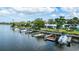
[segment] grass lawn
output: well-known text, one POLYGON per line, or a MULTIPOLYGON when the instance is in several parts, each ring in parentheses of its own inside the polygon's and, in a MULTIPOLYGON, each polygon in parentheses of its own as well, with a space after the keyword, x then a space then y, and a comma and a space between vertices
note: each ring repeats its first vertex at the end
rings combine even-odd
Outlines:
POLYGON ((79 31, 73 30, 74 31, 70 31, 63 29, 53 29, 45 28, 41 28, 41 30, 46 30, 52 32, 50 31, 59 32, 63 32, 67 34, 79 34, 79 31))

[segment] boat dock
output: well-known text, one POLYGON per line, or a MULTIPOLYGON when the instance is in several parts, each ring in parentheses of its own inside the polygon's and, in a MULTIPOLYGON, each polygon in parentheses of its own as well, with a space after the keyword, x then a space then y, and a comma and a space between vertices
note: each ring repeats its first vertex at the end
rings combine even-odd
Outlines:
MULTIPOLYGON (((79 35, 72 34, 74 35, 70 34, 66 34, 67 37, 71 37, 71 42, 75 43, 79 43, 79 35)), ((57 42, 60 36, 62 36, 62 33, 51 33, 52 35, 56 35, 56 38, 55 39, 51 39, 50 37, 45 40, 49 41, 52 41, 57 42)), ((69 38, 68 39, 69 41, 69 38)))
POLYGON ((79 38, 79 35, 68 35, 68 36, 76 38, 79 38))
MULTIPOLYGON (((67 34, 67 36, 74 38, 78 38, 79 40, 79 35, 71 34, 67 34)), ((52 34, 61 36, 63 34, 61 33, 50 33, 52 34)))

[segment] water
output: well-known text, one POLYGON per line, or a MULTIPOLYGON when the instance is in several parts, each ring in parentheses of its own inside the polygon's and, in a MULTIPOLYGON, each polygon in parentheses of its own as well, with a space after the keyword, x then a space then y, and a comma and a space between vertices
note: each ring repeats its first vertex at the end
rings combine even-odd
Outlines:
POLYGON ((55 44, 55 42, 45 41, 42 39, 38 39, 34 37, 31 36, 31 34, 20 33, 17 31, 13 31, 10 26, 11 25, 0 25, 0 51, 74 51, 79 50, 79 44, 72 44, 72 46, 70 47, 65 47, 67 46, 61 47, 55 44))

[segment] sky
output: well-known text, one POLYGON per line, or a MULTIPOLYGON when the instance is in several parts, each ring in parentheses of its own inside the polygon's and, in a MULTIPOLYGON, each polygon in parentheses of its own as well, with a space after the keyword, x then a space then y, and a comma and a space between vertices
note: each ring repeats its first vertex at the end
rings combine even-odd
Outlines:
POLYGON ((66 16, 64 17, 68 19, 73 17, 76 16, 74 17, 79 17, 79 7, 0 7, 0 22, 11 22, 12 20, 17 21, 31 21, 36 19, 37 18, 43 18, 45 20, 52 19, 53 17, 53 19, 58 17, 61 16, 66 16))

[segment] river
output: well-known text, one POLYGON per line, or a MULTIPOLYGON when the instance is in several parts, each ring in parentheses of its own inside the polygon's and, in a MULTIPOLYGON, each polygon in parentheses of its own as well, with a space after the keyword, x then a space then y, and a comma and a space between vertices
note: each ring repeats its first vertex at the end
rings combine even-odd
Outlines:
POLYGON ((55 44, 55 42, 45 41, 41 38, 41 39, 36 38, 31 36, 31 34, 19 33, 19 31, 13 31, 11 27, 9 26, 11 25, 0 25, 0 51, 75 51, 79 50, 79 44, 73 44, 75 43, 71 44, 71 47, 66 47, 68 46, 61 47, 55 44))

